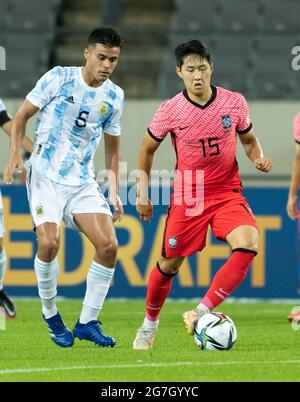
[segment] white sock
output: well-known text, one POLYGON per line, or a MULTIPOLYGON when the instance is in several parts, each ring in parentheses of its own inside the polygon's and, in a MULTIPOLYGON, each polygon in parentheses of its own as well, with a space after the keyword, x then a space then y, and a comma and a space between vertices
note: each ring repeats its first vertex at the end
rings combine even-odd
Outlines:
POLYGON ((196 310, 202 315, 203 315, 210 312, 210 309, 205 305, 201 303, 196 307, 196 310))
POLYGON ((50 318, 57 314, 56 300, 57 290, 58 261, 56 256, 50 263, 42 261, 36 256, 35 258, 34 265, 36 275, 38 283, 38 287, 39 295, 41 299, 42 303, 42 312, 46 319, 50 318))
POLYGON ((149 320, 146 316, 143 323, 143 327, 144 326, 147 328, 156 330, 158 328, 159 324, 159 319, 158 319, 154 321, 155 320, 149 320))
POLYGON ((3 284, 4 278, 6 267, 6 260, 7 262, 5 251, 3 248, 2 253, 0 253, 0 292, 3 288, 3 284))
POLYGON ((89 270, 87 277, 87 285, 85 297, 83 302, 83 306, 79 321, 81 324, 85 324, 93 320, 97 320, 99 314, 101 310, 107 295, 115 270, 114 268, 108 268, 104 266, 93 261, 89 270))

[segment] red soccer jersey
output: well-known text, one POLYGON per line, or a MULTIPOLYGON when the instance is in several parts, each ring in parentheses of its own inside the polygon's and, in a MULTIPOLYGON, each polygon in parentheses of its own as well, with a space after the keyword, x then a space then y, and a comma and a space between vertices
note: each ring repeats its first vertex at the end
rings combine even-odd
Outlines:
POLYGON ((242 134, 248 132, 252 127, 249 116, 249 110, 245 98, 239 93, 230 91, 224 88, 212 86, 212 97, 206 104, 202 106, 192 101, 189 97, 186 90, 178 94, 173 98, 162 103, 148 128, 148 132, 155 141, 162 141, 170 132, 177 159, 176 170, 180 170, 182 177, 186 169, 194 173, 200 170, 204 171, 204 189, 205 199, 217 198, 225 193, 242 192, 241 180, 238 174, 238 165, 236 159, 236 133, 242 134))

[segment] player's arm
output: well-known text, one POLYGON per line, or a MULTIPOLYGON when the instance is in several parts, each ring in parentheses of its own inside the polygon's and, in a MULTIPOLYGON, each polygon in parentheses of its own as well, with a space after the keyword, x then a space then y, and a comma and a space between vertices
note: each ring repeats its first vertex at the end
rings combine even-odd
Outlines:
POLYGON ((289 217, 293 220, 294 220, 298 218, 298 210, 297 203, 298 201, 297 197, 298 191, 300 187, 300 144, 296 143, 295 154, 292 167, 291 179, 290 183, 288 199, 287 206, 287 212, 289 217))
POLYGON ((7 184, 11 184, 13 181, 13 175, 15 170, 21 174, 23 162, 20 153, 21 147, 25 136, 26 126, 27 123, 30 118, 39 111, 39 108, 27 100, 25 100, 23 104, 17 113, 13 121, 11 136, 11 143, 9 160, 5 169, 4 175, 4 179, 7 184))
POLYGON ((148 186, 150 178, 151 170, 153 163, 153 157, 161 142, 155 140, 148 134, 146 134, 143 139, 139 154, 138 165, 137 186, 137 190, 136 209, 140 216, 140 219, 145 221, 146 223, 150 223, 150 219, 153 215, 153 207, 151 201, 148 196, 148 186))
POLYGON ((241 143, 242 144, 246 154, 251 161, 255 164, 256 169, 266 173, 272 171, 272 162, 270 158, 264 156, 261 146, 256 136, 253 127, 247 133, 239 134, 239 138, 241 143))
POLYGON ((119 168, 121 155, 120 148, 120 136, 112 135, 104 133, 105 151, 105 159, 106 167, 108 174, 108 179, 110 194, 110 199, 114 208, 113 221, 119 220, 120 221, 124 213, 123 206, 119 194, 119 174, 120 176, 119 168))
MULTIPOLYGON (((26 133, 25 135, 22 144, 23 149, 27 152, 32 153, 34 145, 33 141, 26 133)), ((7 122, 1 127, 5 132, 8 136, 11 136, 13 124, 13 120, 11 120, 7 122)))

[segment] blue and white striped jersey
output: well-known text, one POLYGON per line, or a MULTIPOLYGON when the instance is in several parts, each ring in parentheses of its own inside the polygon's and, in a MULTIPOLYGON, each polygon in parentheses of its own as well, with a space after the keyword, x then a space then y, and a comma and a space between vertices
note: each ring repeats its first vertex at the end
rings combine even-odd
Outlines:
POLYGON ((36 146, 29 162, 38 168, 39 172, 55 182, 72 186, 82 185, 93 181, 94 173, 93 158, 103 132, 115 136, 121 135, 120 119, 123 111, 124 95, 123 90, 108 79, 98 88, 91 87, 86 84, 82 75, 82 67, 55 67, 40 78, 35 87, 26 97, 33 105, 37 106, 40 110, 36 125, 36 146))

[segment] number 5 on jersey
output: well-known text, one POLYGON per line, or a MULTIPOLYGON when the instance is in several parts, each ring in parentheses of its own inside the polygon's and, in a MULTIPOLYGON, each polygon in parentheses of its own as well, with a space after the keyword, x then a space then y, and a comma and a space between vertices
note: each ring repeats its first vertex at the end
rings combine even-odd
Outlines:
POLYGON ((88 111, 81 111, 79 114, 79 115, 75 121, 76 126, 80 128, 82 128, 86 127, 87 120, 89 113, 88 111))

